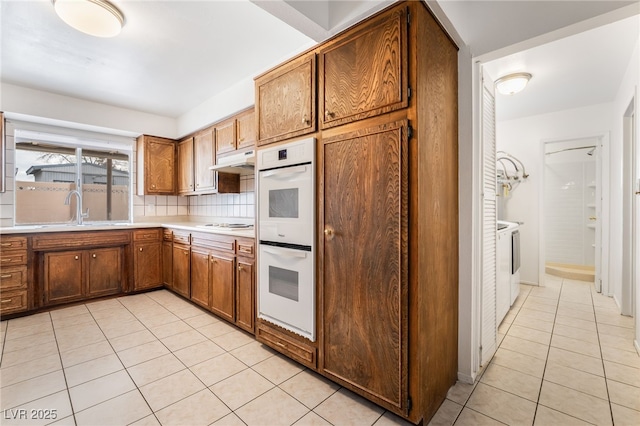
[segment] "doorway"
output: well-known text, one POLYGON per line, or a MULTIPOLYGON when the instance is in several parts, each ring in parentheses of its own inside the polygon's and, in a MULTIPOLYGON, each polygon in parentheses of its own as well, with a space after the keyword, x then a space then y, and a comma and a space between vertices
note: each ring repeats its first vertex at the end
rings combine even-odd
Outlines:
POLYGON ((540 240, 540 273, 541 281, 548 274, 554 276, 595 283, 596 290, 601 291, 602 237, 602 206, 601 137, 596 136, 565 140, 543 142, 542 165, 540 240))

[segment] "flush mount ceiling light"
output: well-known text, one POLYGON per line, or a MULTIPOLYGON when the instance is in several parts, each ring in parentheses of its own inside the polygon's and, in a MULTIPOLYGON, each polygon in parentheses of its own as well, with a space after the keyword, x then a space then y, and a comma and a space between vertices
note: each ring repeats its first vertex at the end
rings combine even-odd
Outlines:
POLYGON ((119 34, 124 24, 124 16, 114 5, 105 0, 51 0, 58 15, 65 23, 78 30, 87 34, 98 37, 112 37, 119 34))
POLYGON ((495 85, 498 92, 504 95, 512 95, 517 93, 523 90, 532 76, 531 74, 522 72, 523 73, 515 73, 504 76, 495 81, 495 85))

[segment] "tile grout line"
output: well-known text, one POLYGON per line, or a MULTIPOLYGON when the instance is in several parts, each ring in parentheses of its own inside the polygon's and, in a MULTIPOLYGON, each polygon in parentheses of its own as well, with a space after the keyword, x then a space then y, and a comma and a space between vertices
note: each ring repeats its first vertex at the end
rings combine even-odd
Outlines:
POLYGON ((66 393, 68 398, 71 411, 71 417, 73 417, 74 424, 77 425, 77 422, 75 416, 75 411, 73 407, 73 402, 71 398, 69 385, 67 380, 66 373, 63 362, 59 344, 57 338, 56 330, 54 321, 51 315, 51 311, 49 311, 48 314, 51 322, 52 330, 54 337, 55 344, 58 351, 58 356, 60 360, 60 365, 64 380, 66 393))
POLYGON ((590 295, 593 308, 594 312, 594 318, 596 329, 596 335, 597 335, 599 351, 603 370, 604 379, 606 392, 607 392, 607 399, 609 407, 609 413, 613 425, 614 423, 613 409, 612 407, 611 396, 609 390, 609 386, 607 378, 607 371, 605 367, 604 358, 602 351, 602 345, 600 339, 600 333, 598 325, 598 319, 594 301, 593 294, 590 290, 590 295))

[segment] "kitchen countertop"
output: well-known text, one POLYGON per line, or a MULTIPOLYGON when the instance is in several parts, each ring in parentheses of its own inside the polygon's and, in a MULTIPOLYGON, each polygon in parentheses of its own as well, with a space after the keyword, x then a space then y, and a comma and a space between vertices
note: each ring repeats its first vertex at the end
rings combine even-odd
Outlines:
POLYGON ((28 234, 58 232, 96 231, 105 230, 111 230, 132 229, 155 228, 161 227, 165 228, 180 229, 190 231, 235 236, 249 238, 255 238, 255 229, 247 230, 227 230, 213 229, 210 227, 203 227, 204 223, 194 222, 172 222, 162 223, 139 222, 135 223, 122 223, 100 224, 76 225, 28 225, 0 228, 0 235, 19 234, 28 234))

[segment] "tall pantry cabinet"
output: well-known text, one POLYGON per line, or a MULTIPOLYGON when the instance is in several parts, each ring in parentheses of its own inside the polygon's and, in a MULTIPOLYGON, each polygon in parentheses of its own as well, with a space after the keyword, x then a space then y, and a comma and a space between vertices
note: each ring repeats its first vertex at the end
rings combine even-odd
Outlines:
MULTIPOLYGON (((304 54, 256 79, 257 129, 271 129, 274 111, 262 115, 264 99, 273 105, 287 105, 277 101, 277 91, 269 91, 293 64, 318 64, 306 86, 317 91, 317 132, 310 124, 307 134, 317 138, 317 325, 317 342, 299 338, 259 319, 258 326, 317 355, 308 365, 332 380, 415 423, 429 421, 456 380, 458 314, 457 49, 422 2, 409 1, 396 4, 304 54)), ((286 128, 258 134, 258 146, 280 140, 273 135, 286 135, 286 128)), ((264 339, 260 340, 291 356, 283 347, 264 339)), ((301 136, 298 121, 291 137, 301 136)), ((314 98, 312 93, 294 99, 314 98)), ((286 121, 281 117, 278 126, 286 121)))

